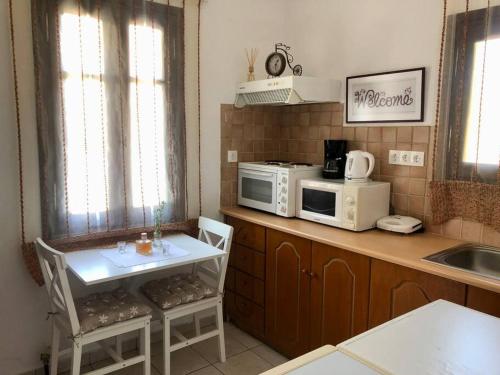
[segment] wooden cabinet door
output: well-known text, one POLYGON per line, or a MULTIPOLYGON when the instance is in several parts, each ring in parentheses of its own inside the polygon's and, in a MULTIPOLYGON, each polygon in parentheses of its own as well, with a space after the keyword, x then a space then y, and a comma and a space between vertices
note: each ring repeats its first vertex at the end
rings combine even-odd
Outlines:
POLYGON ((270 343, 280 352, 290 357, 295 357, 305 353, 309 350, 309 329, 310 281, 309 277, 311 262, 311 241, 274 230, 267 229, 266 262, 266 336, 270 343))
POLYGON ((370 258, 365 256, 319 243, 313 242, 312 247, 311 303, 311 350, 326 344, 336 345, 366 330, 368 321, 369 284, 370 278, 370 258))
POLYGON ((401 266, 375 259, 373 258, 371 268, 370 301, 369 316, 369 329, 435 300, 442 299, 450 301, 461 305, 465 305, 465 285, 461 283, 401 266))
POLYGON ((466 306, 471 308, 500 318, 500 293, 497 293, 471 286, 468 286, 466 306))

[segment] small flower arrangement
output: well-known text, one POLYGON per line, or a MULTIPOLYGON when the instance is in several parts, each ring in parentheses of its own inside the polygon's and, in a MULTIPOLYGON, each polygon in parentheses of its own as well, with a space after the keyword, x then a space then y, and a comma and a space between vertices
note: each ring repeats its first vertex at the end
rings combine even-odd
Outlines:
POLYGON ((156 239, 160 239, 161 237, 161 228, 163 217, 163 212, 165 209, 167 205, 165 201, 162 201, 159 205, 159 206, 155 208, 154 213, 154 238, 156 239))

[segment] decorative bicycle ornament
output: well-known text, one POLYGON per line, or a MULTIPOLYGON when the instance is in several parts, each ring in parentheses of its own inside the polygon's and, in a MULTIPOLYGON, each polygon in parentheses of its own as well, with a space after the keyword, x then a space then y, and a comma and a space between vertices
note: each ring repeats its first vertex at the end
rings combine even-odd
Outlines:
POLYGON ((266 60, 265 67, 267 72, 269 76, 278 77, 283 73, 287 64, 293 72, 293 75, 298 76, 302 75, 302 66, 298 64, 291 66, 294 60, 293 56, 289 53, 290 47, 282 43, 276 43, 275 46, 275 51, 268 56, 266 60))

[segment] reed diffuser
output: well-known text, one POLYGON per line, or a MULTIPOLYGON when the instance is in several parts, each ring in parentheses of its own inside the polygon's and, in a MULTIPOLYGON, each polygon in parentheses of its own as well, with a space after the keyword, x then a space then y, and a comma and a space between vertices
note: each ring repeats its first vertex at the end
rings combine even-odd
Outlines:
POLYGON ((257 48, 251 48, 249 52, 246 48, 245 50, 248 63, 248 70, 247 81, 253 81, 255 80, 254 69, 255 63, 258 53, 258 52, 257 48))

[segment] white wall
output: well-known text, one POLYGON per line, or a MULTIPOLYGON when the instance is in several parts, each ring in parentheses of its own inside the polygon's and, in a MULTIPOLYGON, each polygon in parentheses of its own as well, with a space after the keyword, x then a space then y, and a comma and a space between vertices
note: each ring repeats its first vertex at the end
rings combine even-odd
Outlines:
MULTIPOLYGON (((1 81, 0 90, 0 261, 0 373, 8 375, 17 373, 40 366, 39 357, 41 351, 46 349, 47 326, 45 315, 47 311, 46 298, 43 290, 36 285, 29 275, 23 262, 20 247, 18 178, 17 161, 17 148, 11 60, 7 0, 0 0, 0 72, 1 81)), ((23 80, 20 86, 20 93, 24 98, 21 104, 21 117, 26 144, 24 152, 27 165, 25 175, 27 190, 26 204, 27 212, 27 222, 35 232, 39 226, 39 210, 36 136, 34 116, 33 69, 31 51, 31 31, 29 21, 29 1, 16 1, 17 11, 15 16, 18 40, 27 47, 18 49, 19 75, 23 80)))
POLYGON ((259 50, 256 66, 256 79, 263 79, 267 77, 264 68, 265 57, 274 49, 274 42, 286 42, 291 38, 288 34, 284 11, 289 6, 286 0, 207 0, 202 2, 201 17, 201 137, 202 214, 214 217, 218 216, 220 189, 220 103, 234 103, 236 83, 246 80, 247 64, 244 49, 253 47, 259 50))
POLYGON ((300 0, 291 0, 289 19, 294 31, 293 48, 296 53, 296 61, 304 66, 304 75, 325 76, 342 80, 345 90, 345 77, 353 75, 419 67, 426 67, 426 87, 424 124, 433 124, 435 105, 436 80, 440 43, 442 12, 442 0, 355 0, 345 1, 317 0, 308 2, 308 6, 303 6, 304 2, 300 0))

